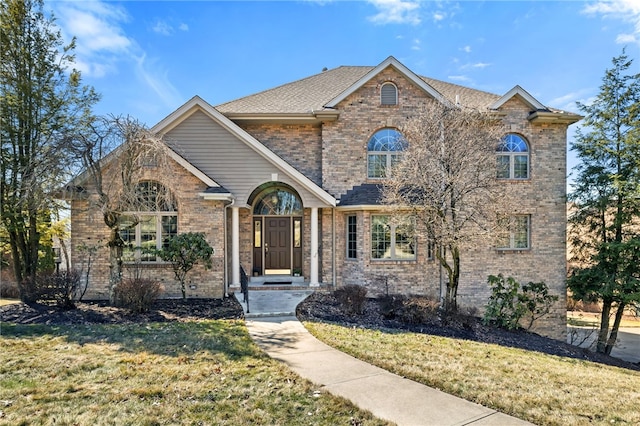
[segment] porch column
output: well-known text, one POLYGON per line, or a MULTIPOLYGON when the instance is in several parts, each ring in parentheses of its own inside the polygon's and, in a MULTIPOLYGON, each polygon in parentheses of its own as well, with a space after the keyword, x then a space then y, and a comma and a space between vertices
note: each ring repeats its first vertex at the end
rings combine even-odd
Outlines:
POLYGON ((319 286, 318 271, 319 270, 318 265, 319 260, 318 249, 318 207, 311 207, 311 233, 310 238, 311 242, 310 253, 310 286, 315 287, 319 286))
POLYGON ((231 246, 232 261, 231 264, 232 271, 231 272, 231 286, 240 286, 240 266, 239 243, 239 207, 232 207, 232 223, 231 246))

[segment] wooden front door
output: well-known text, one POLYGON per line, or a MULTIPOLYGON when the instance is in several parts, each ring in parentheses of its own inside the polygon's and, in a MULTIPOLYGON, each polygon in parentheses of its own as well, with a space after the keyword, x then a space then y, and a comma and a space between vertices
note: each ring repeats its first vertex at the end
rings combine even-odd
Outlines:
POLYGON ((265 220, 265 239, 264 243, 265 259, 265 273, 270 273, 291 274, 291 217, 267 217, 265 220))

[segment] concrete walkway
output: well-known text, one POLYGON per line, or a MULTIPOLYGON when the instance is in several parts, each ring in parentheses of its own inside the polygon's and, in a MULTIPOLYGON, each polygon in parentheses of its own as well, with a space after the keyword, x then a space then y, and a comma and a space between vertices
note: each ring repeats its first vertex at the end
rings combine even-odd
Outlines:
MULTIPOLYGON (((301 376, 320 386, 332 394, 343 397, 380 418, 391 421, 399 425, 435 425, 442 426, 465 425, 531 425, 526 422, 436 390, 388 372, 343 353, 319 341, 309 333, 293 314, 282 316, 269 315, 268 306, 274 311, 290 310, 279 307, 277 299, 282 297, 284 306, 289 306, 299 299, 296 305, 308 295, 299 293, 295 296, 278 291, 251 292, 250 307, 251 313, 247 315, 246 325, 254 341, 273 358, 284 363, 301 376)), ((238 300, 242 300, 242 295, 237 295, 238 300)))

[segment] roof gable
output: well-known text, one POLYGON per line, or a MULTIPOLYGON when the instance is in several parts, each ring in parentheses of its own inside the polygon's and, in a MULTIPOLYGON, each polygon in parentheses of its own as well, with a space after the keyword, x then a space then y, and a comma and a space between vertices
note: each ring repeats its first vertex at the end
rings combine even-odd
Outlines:
POLYGON ((391 55, 387 59, 374 68, 369 71, 337 96, 329 101, 325 106, 327 108, 334 108, 347 97, 356 91, 373 78, 385 69, 390 66, 394 68, 406 78, 433 98, 441 102, 446 102, 446 98, 434 88, 408 68, 402 64, 391 55))
POLYGON ((234 137, 292 179, 311 193, 320 200, 328 205, 335 206, 336 202, 334 198, 299 171, 285 161, 232 121, 226 117, 198 96, 194 97, 160 122, 152 128, 152 131, 159 134, 166 134, 177 127, 181 123, 193 115, 196 111, 200 111, 234 137))
POLYGON ((533 110, 548 110, 545 106, 537 100, 519 85, 517 85, 514 87, 490 106, 489 109, 498 109, 504 105, 508 101, 512 98, 516 97, 522 101, 527 105, 533 110))

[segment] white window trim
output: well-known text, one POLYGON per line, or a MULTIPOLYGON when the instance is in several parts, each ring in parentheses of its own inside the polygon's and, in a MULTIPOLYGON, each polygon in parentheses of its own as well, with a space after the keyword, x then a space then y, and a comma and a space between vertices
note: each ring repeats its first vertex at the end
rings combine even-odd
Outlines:
POLYGON ((388 82, 383 83, 380 88, 380 105, 387 106, 397 106, 398 104, 398 89, 396 85, 392 82, 386 81, 388 82), (383 97, 382 93, 383 89, 386 86, 392 86, 394 89, 394 103, 384 103, 383 101, 383 97))
POLYGON ((168 216, 173 217, 175 216, 177 221, 178 211, 160 211, 158 212, 123 212, 121 216, 134 216, 140 218, 140 220, 136 225, 134 229, 134 240, 135 240, 133 248, 134 255, 134 259, 125 261, 125 263, 142 263, 146 264, 165 263, 162 259, 156 256, 156 260, 141 260, 142 256, 141 249, 141 222, 143 217, 148 217, 152 216, 156 217, 156 249, 162 249, 162 217, 168 216))
POLYGON ((401 261, 408 261, 412 262, 417 260, 417 255, 416 251, 417 247, 417 244, 414 244, 414 250, 413 257, 396 257, 396 239, 397 233, 396 231, 397 225, 390 223, 386 223, 390 228, 390 235, 391 239, 390 244, 390 258, 375 258, 372 256, 373 236, 373 221, 374 217, 385 217, 390 218, 390 215, 386 214, 371 214, 369 236, 370 234, 369 254, 370 260, 374 262, 387 262, 392 261, 396 262, 401 261))

